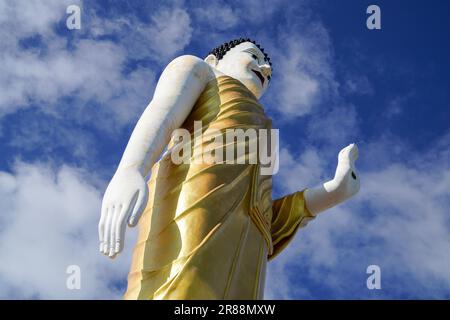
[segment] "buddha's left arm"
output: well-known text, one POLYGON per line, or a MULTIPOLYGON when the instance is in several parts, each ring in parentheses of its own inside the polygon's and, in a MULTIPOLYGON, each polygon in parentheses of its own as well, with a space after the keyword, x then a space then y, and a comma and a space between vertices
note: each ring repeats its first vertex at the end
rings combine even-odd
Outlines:
POLYGON ((360 181, 355 166, 355 162, 358 156, 358 149, 355 144, 351 144, 339 151, 337 169, 333 179, 315 188, 309 188, 278 199, 273 202, 273 219, 271 229, 273 248, 273 254, 268 258, 271 259, 284 249, 295 234, 298 229, 305 226, 310 221, 316 217, 316 215, 325 210, 345 201, 357 193, 360 187, 360 181))
POLYGON ((303 190, 283 197, 274 201, 272 207, 272 216, 271 231, 273 250, 272 254, 269 257, 270 260, 283 250, 293 238, 299 228, 304 227, 310 221, 316 217, 306 207, 304 195, 306 190, 303 190))

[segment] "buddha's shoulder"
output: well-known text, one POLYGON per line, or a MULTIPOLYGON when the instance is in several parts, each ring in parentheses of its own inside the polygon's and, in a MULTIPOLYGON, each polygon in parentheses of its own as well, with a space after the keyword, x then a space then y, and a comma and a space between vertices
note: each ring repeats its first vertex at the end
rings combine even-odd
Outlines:
POLYGON ((192 55, 182 55, 175 58, 168 64, 166 68, 166 72, 188 73, 192 73, 199 78, 203 79, 208 81, 216 76, 215 75, 210 65, 200 58, 192 55))
POLYGON ((170 65, 176 65, 195 66, 209 66, 205 61, 200 58, 193 55, 182 55, 173 59, 169 64, 170 65))
POLYGON ((231 78, 219 70, 215 68, 202 59, 193 55, 181 55, 172 60, 167 67, 178 69, 183 68, 185 71, 194 72, 199 76, 200 76, 209 82, 209 81, 214 80, 221 78, 231 78))

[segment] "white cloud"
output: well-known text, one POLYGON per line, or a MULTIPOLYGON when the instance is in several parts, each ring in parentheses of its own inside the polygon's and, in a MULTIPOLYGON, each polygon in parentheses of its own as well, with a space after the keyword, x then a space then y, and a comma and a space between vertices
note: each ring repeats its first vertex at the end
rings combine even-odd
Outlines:
POLYGON ((138 65, 134 70, 124 72, 128 59, 151 59, 166 64, 170 58, 189 43, 192 31, 189 14, 181 8, 163 8, 151 15, 149 24, 143 23, 133 16, 108 19, 97 15, 85 5, 82 12, 82 29, 73 31, 73 39, 68 42, 68 36, 55 32, 55 26, 65 23, 67 16, 65 10, 70 1, 50 1, 43 3, 36 1, 17 1, 0 5, 1 26, 0 33, 2 40, 2 63, 0 67, 0 88, 3 93, 0 99, 0 116, 31 106, 37 106, 45 112, 50 112, 56 115, 66 112, 61 99, 70 97, 72 101, 70 115, 80 122, 89 121, 102 129, 110 129, 128 124, 140 114, 151 98, 155 84, 155 72, 151 67, 138 65), (37 47, 24 48, 22 44, 30 41, 31 37, 40 43, 37 47), (115 36, 114 41, 107 37, 99 36, 115 36), (101 108, 92 108, 94 104, 101 108))
POLYGON ((357 138, 359 135, 359 128, 358 115, 353 105, 340 105, 336 104, 329 108, 324 108, 319 112, 312 116, 307 126, 307 133, 311 141, 328 143, 333 146, 341 146, 341 148, 350 143, 357 142, 352 140, 357 138))
POLYGON ((304 0, 297 0, 295 3, 291 1, 287 0, 249 0, 245 1, 240 1, 236 3, 237 10, 241 13, 240 17, 243 21, 243 25, 250 24, 256 25, 261 24, 268 28, 267 21, 271 20, 276 13, 283 15, 287 13, 285 8, 289 5, 289 10, 293 11, 297 9, 302 7, 304 0))
POLYGON ((120 298, 123 293, 117 289, 117 283, 125 280, 130 260, 131 249, 130 245, 134 243, 134 232, 128 232, 127 247, 123 256, 111 261, 98 253, 97 227, 101 200, 101 191, 94 186, 99 184, 93 175, 76 168, 66 166, 55 169, 47 164, 29 164, 20 162, 15 165, 13 173, 0 172, 0 262, 0 298, 11 298, 76 299, 120 298), (81 290, 68 290, 66 286, 67 275, 66 268, 70 265, 78 265, 81 269, 81 290))
POLYGON ((354 75, 345 80, 343 88, 346 92, 350 94, 361 95, 373 95, 374 93, 374 88, 368 77, 364 75, 354 75))
POLYGON ((149 29, 149 38, 154 42, 153 49, 159 54, 165 57, 174 55, 177 52, 182 49, 190 42, 192 31, 193 30, 190 24, 190 18, 187 12, 184 9, 176 8, 171 10, 163 9, 152 16, 152 23, 149 29))
POLYGON ((175 6, 176 7, 162 7, 149 15, 149 22, 143 22, 135 16, 114 15, 110 17, 106 18, 98 16, 95 12, 90 12, 88 24, 89 32, 93 36, 97 38, 105 36, 119 36, 119 44, 127 53, 128 57, 135 59, 149 59, 159 64, 163 67, 182 50, 190 43, 193 31, 190 15, 184 8, 175 6))
POLYGON ((337 84, 335 80, 334 71, 332 67, 332 48, 328 33, 325 27, 319 21, 308 23, 306 28, 305 23, 299 24, 288 24, 280 26, 279 45, 275 48, 271 48, 271 54, 277 62, 274 66, 275 80, 271 89, 275 97, 274 104, 281 115, 286 118, 293 118, 309 114, 321 103, 331 96, 337 94, 337 84), (292 30, 292 32, 286 32, 286 30, 292 30))
POLYGON ((398 95, 394 97, 387 103, 387 107, 385 113, 382 115, 389 119, 400 115, 404 110, 405 105, 412 96, 412 92, 402 95, 398 95))
POLYGON ((206 5, 193 9, 196 16, 196 20, 200 23, 204 24, 206 23, 209 27, 213 29, 224 30, 232 28, 238 24, 240 19, 236 11, 230 6, 225 3, 221 3, 216 1, 217 2, 210 2, 206 5))
MULTIPOLYGON (((45 35, 52 32, 52 26, 66 16, 66 9, 68 5, 73 4, 81 5, 79 0, 48 0, 44 1, 34 0, 17 0, 8 2, 5 1, 0 3, 0 20, 2 40, 8 40, 15 39, 36 33, 45 35)), ((5 45, 5 42, 1 42, 5 45)))
MULTIPOLYGON (((450 223, 448 210, 450 203, 450 173, 448 144, 437 143, 423 154, 416 154, 406 147, 402 152, 408 161, 402 161, 392 156, 389 162, 376 169, 367 169, 374 165, 357 162, 361 178, 361 191, 353 199, 322 214, 304 229, 300 230, 289 248, 269 265, 267 297, 286 298, 317 298, 326 295, 343 298, 370 298, 374 294, 365 288, 366 267, 371 264, 380 265, 382 272, 382 290, 379 295, 389 298, 397 297, 444 298, 450 293, 450 256, 447 251, 450 246, 450 223), (301 287, 299 273, 302 280, 308 282, 309 291, 301 287), (311 283, 317 283, 317 291, 311 283), (361 283, 355 283, 355 279, 360 279, 361 283), (290 283, 298 283, 296 288, 290 283)), ((289 193, 298 190, 298 180, 304 178, 298 174, 306 173, 305 186, 313 186, 321 180, 311 184, 307 183, 311 174, 322 175, 315 160, 306 163, 304 156, 294 161, 292 156, 286 163, 280 162, 280 166, 286 171, 293 170, 296 174, 285 175, 281 181, 289 193)), ((369 147, 389 155, 391 145, 381 140, 369 147)), ((360 147, 360 153, 375 153, 360 147)), ((376 158, 372 157, 366 162, 377 162, 376 158)))
POLYGON ((316 149, 312 148, 303 151, 299 157, 297 158, 289 152, 289 148, 282 148, 280 151, 280 169, 278 173, 275 177, 276 181, 283 182, 279 185, 280 191, 287 192, 297 190, 301 190, 306 186, 311 186, 311 184, 316 183, 321 180, 324 169, 324 159, 321 158, 316 149), (298 179, 294 179, 291 177, 302 177, 298 179))
MULTIPOLYGON (((3 62, 0 66, 0 116, 33 105, 56 117, 63 118, 68 115, 80 122, 88 121, 106 130, 132 122, 148 101, 153 90, 155 71, 150 67, 140 67, 124 75, 124 66, 129 59, 148 59, 158 64, 165 63, 189 44, 195 32, 200 31, 201 41, 214 43, 228 35, 219 32, 226 26, 248 31, 248 25, 265 24, 280 9, 271 3, 250 1, 242 3, 243 9, 227 4, 221 12, 204 6, 193 10, 194 15, 207 23, 220 22, 217 31, 197 29, 197 21, 192 21, 186 9, 164 7, 150 14, 148 24, 133 16, 101 17, 83 7, 83 27, 68 46, 68 39, 55 32, 55 26, 65 23, 65 7, 78 1, 66 0, 31 1, 0 2, 0 54, 3 62), (38 34, 43 45, 25 50, 20 46, 22 40, 38 34), (64 96, 75 100, 67 106, 58 103, 64 96)), ((450 286, 448 248, 450 244, 448 215, 450 182, 448 134, 423 154, 417 155, 396 140, 371 141, 360 145, 362 186, 360 194, 350 201, 323 214, 299 233, 288 249, 269 265, 267 298, 302 298, 317 297, 324 293, 295 284, 299 276, 319 284, 321 289, 340 297, 371 297, 365 290, 365 266, 374 263, 381 265, 384 278, 396 280, 383 283, 385 297, 396 297, 396 293, 408 292, 419 297, 443 297, 450 286), (349 283, 360 278, 361 284, 349 283)), ((112 262, 97 253, 97 224, 104 183, 94 180, 96 175, 71 167, 17 162, 12 173, 0 172, 0 297, 43 298, 118 298, 117 282, 125 280, 134 239, 130 233, 124 255, 112 262), (82 291, 66 290, 66 266, 77 263, 82 268, 82 291)), ((304 142, 306 149, 300 153, 282 149, 277 186, 286 194, 316 184, 333 175, 331 159, 336 159, 332 149, 350 143, 358 132, 357 109, 341 100, 335 76, 332 43, 325 26, 308 13, 299 14, 300 5, 284 13, 282 24, 262 27, 256 37, 272 56, 275 75, 270 92, 272 104, 285 119, 312 114, 304 142), (316 141, 327 150, 308 146, 316 141), (278 35, 271 39, 274 30, 278 35)), ((62 126, 56 130, 83 158, 91 145, 83 140, 90 139, 62 126)), ((11 142, 17 146, 46 141, 43 131, 31 126, 11 142)), ((345 82, 343 89, 351 93, 363 91, 370 95, 370 84, 362 76, 345 82)))

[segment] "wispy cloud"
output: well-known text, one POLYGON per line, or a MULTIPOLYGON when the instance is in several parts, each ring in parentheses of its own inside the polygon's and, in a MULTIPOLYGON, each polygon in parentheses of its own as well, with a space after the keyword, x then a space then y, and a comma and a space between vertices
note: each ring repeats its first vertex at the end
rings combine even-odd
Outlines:
POLYGON ((110 20, 100 17, 90 10, 83 11, 82 30, 57 32, 57 27, 65 24, 66 15, 65 10, 70 1, 49 1, 42 5, 32 1, 17 1, 13 3, 3 4, 0 8, 2 19, 1 37, 5 40, 2 45, 2 64, 0 68, 0 86, 3 93, 0 99, 0 115, 13 112, 20 108, 39 106, 45 112, 60 113, 66 111, 61 99, 71 97, 71 115, 79 115, 78 120, 91 122, 95 125, 106 128, 126 125, 138 115, 150 100, 155 84, 154 76, 159 65, 147 66, 138 65, 129 70, 128 64, 130 59, 148 59, 160 62, 162 58, 166 59, 185 47, 189 43, 192 31, 189 15, 181 8, 162 8, 150 15, 149 22, 145 23, 134 16, 110 20), (33 38, 40 40, 37 47, 23 45, 31 42, 33 38), (90 108, 89 112, 84 112, 88 104, 90 108), (93 102, 98 108, 92 109, 93 102), (75 33, 71 38, 70 32, 75 33))
POLYGON ((66 299, 91 298, 119 298, 123 292, 124 270, 128 269, 131 251, 130 244, 134 242, 134 232, 128 232, 128 247, 122 259, 111 261, 98 253, 97 226, 101 200, 101 192, 98 188, 99 183, 93 175, 77 168, 65 166, 55 168, 49 163, 30 163, 17 162, 12 173, 0 172, 0 231, 0 288, 0 296, 5 299, 18 298, 66 299), (67 277, 66 270, 69 265, 78 265, 81 269, 81 290, 69 290, 66 286, 67 277), (121 282, 120 286, 114 285, 121 282))
POLYGON ((279 27, 276 47, 272 48, 274 57, 278 64, 274 66, 274 81, 272 90, 274 95, 273 103, 282 117, 292 119, 312 113, 319 106, 331 97, 335 97, 337 93, 337 85, 332 64, 333 51, 328 31, 319 20, 310 20, 310 18, 300 16, 298 20, 294 22, 288 21, 279 27), (294 32, 285 32, 289 30, 294 32))
MULTIPOLYGON (((213 46, 240 36, 255 38, 268 51, 274 63, 274 76, 264 104, 268 110, 275 110, 275 124, 279 127, 301 120, 304 125, 283 140, 280 158, 280 172, 275 178, 277 193, 288 193, 318 184, 333 175, 338 149, 356 141, 360 148, 359 168, 362 179, 361 192, 352 200, 325 213, 300 231, 289 247, 269 265, 266 298, 339 298, 406 297, 435 298, 450 297, 448 208, 450 204, 450 134, 445 135, 426 150, 419 152, 385 129, 381 135, 369 140, 361 134, 364 123, 358 106, 346 99, 355 96, 374 96, 378 91, 368 74, 351 73, 338 78, 332 33, 312 9, 313 1, 247 1, 243 2, 199 1, 194 4, 177 1, 157 5, 138 14, 113 8, 100 13, 86 1, 82 7, 82 30, 65 31, 66 6, 80 1, 58 0, 36 1, 0 1, 0 91, 0 123, 11 139, 4 143, 21 151, 33 151, 40 162, 16 161, 10 171, 0 171, 0 294, 4 298, 119 298, 124 289, 135 233, 128 232, 127 247, 117 260, 111 261, 97 253, 97 227, 100 205, 106 182, 97 177, 104 168, 88 172, 86 162, 95 163, 112 155, 100 152, 98 136, 90 135, 91 129, 106 133, 132 125, 150 100, 158 73, 175 56, 184 53, 186 48, 208 52, 213 46), (373 293, 365 288, 366 266, 377 263, 382 269, 382 291, 373 293), (80 265, 82 273, 82 291, 71 291, 66 288, 66 267, 71 264, 80 265), (69 152, 83 167, 60 165, 69 152), (24 108, 34 108, 32 120, 22 113, 24 108), (9 124, 12 114, 23 120, 9 124)), ((410 97, 393 96, 387 117, 401 116, 404 104, 410 97)), ((7 155, 9 162, 21 155, 7 155)))
POLYGON ((240 22, 240 18, 238 14, 238 10, 233 9, 233 8, 225 3, 217 2, 208 2, 207 5, 198 7, 193 9, 196 16, 196 20, 201 24, 205 24, 210 28, 218 30, 226 30, 234 27, 240 22))
POLYGON ((151 11, 146 14, 144 14, 148 19, 144 20, 134 15, 125 15, 118 13, 112 13, 107 17, 101 16, 92 10, 88 11, 88 19, 86 31, 88 36, 93 36, 96 40, 108 37, 115 37, 117 45, 127 52, 127 57, 133 59, 147 59, 157 63, 157 67, 164 67, 168 62, 172 58, 190 43, 193 31, 190 15, 185 8, 178 6, 171 6, 166 7, 162 6, 155 11, 151 11))
MULTIPOLYGON (((398 298, 445 298, 450 296, 450 257, 448 250, 450 243, 450 223, 448 208, 450 204, 450 175, 448 143, 436 142, 439 147, 430 147, 426 152, 433 160, 416 154, 405 145, 401 153, 407 154, 410 160, 406 163, 397 158, 391 153, 389 144, 380 140, 366 148, 360 146, 360 152, 372 154, 374 150, 390 155, 390 161, 383 166, 374 170, 365 167, 366 163, 361 164, 364 169, 360 171, 362 184, 360 193, 348 203, 332 209, 322 214, 306 228, 299 231, 297 237, 288 249, 270 265, 267 292, 268 297, 299 298, 369 298, 373 297, 398 298), (382 272, 382 291, 372 292, 365 287, 366 269, 369 264, 380 265, 382 272), (288 286, 293 282, 299 283, 296 287, 288 286), (301 289, 303 280, 307 285, 301 289)), ((320 176, 321 172, 316 161, 304 161, 305 155, 298 159, 285 162, 291 167, 284 167, 287 172, 297 166, 302 167, 302 175, 306 171, 320 176)), ((291 174, 282 177, 284 189, 298 190, 299 175, 291 174)), ((304 186, 313 186, 307 175, 304 186)), ((366 161, 376 161, 375 157, 366 161)))
POLYGON ((366 75, 353 75, 346 79, 346 80, 344 84, 343 89, 347 94, 360 95, 373 95, 375 90, 372 84, 369 79, 366 75))

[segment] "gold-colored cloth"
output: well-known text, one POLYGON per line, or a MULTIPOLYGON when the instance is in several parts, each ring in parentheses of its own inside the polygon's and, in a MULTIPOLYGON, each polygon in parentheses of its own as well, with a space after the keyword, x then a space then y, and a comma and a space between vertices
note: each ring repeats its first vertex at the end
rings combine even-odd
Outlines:
MULTIPOLYGON (((270 175, 261 175, 259 164, 192 163, 176 165, 167 154, 153 166, 151 178, 148 183, 149 191, 148 203, 140 220, 138 241, 134 250, 125 299, 261 299, 263 295, 267 260, 279 253, 290 241, 298 228, 306 224, 314 216, 305 208, 303 191, 272 201, 272 180, 270 175)), ((194 135, 194 121, 202 120, 202 132, 209 128, 216 128, 223 132, 228 128, 255 129, 271 128, 271 122, 253 94, 239 81, 227 76, 222 76, 209 82, 182 127, 194 135)), ((198 154, 199 143, 193 146, 193 155, 198 154)), ((204 141, 203 148, 208 144, 204 141)))

